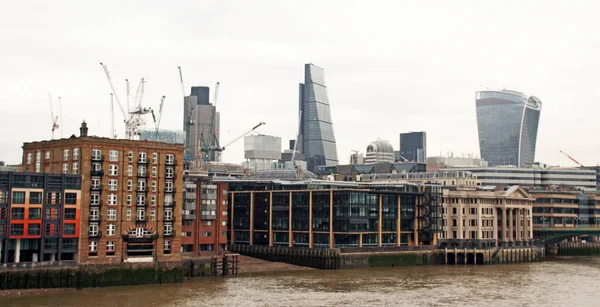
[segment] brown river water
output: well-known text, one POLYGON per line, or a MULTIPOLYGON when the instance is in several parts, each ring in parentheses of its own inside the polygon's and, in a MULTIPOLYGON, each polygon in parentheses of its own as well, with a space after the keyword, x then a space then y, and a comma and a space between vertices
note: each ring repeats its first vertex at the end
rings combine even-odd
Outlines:
POLYGON ((195 279, 176 284, 122 287, 76 290, 13 298, 0 299, 0 306, 92 306, 96 307, 157 306, 377 306, 600 306, 600 258, 564 258, 545 262, 509 265, 471 266, 460 265, 403 267, 326 271, 310 270, 304 271, 259 273, 223 278, 217 277, 195 279))

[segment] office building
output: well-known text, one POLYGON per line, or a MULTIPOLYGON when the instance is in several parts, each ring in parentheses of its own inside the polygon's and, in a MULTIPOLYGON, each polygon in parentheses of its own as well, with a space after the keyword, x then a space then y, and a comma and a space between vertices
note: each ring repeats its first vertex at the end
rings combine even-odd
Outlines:
POLYGON ((440 240, 440 247, 445 248, 489 248, 499 246, 527 246, 532 244, 533 237, 532 208, 533 198, 523 189, 518 186, 513 186, 507 189, 491 190, 484 190, 453 188, 446 188, 443 192, 444 201, 443 236, 440 240))
POLYGON ((317 169, 318 176, 322 179, 338 181, 361 181, 362 176, 369 174, 394 174, 417 173, 426 172, 426 165, 422 163, 411 162, 399 163, 379 162, 381 163, 369 164, 361 164, 352 165, 354 164, 330 166, 319 166, 317 169))
POLYGON ((600 222, 600 194, 597 192, 586 192, 563 189, 533 189, 528 191, 535 200, 533 204, 533 222, 535 229, 554 228, 558 228, 565 229, 579 227, 598 227, 600 222))
POLYGON ((481 91, 476 93, 476 108, 480 150, 481 156, 484 160, 488 161, 490 166, 505 166, 510 165, 518 167, 529 167, 534 163, 537 133, 542 103, 537 97, 524 94, 516 91, 503 90, 501 91, 481 91))
POLYGON ((394 150, 392 146, 389 142, 379 139, 375 141, 370 143, 367 147, 366 151, 366 155, 364 159, 364 164, 372 164, 386 162, 390 163, 394 163, 395 159, 394 150))
POLYGON ((81 175, 81 226, 78 259, 81 264, 112 264, 124 262, 180 261, 181 222, 183 181, 183 145, 134 140, 125 140, 88 136, 87 126, 84 121, 80 129, 80 136, 64 139, 23 143, 23 167, 30 172, 56 174, 72 174, 81 175))
POLYGON ((442 171, 449 171, 458 170, 471 172, 476 175, 482 186, 506 186, 519 185, 526 188, 537 187, 570 186, 585 189, 596 189, 596 171, 588 169, 574 168, 527 168, 501 167, 488 167, 486 168, 454 168, 442 169, 442 171))
POLYGON ((185 145, 186 151, 185 156, 187 160, 199 159, 205 161, 217 161, 219 157, 218 152, 211 151, 209 152, 201 152, 201 148, 209 146, 218 146, 220 139, 220 113, 216 111, 216 107, 209 102, 209 87, 192 87, 191 95, 184 98, 184 120, 183 129, 186 134, 187 144, 185 145))
POLYGON ((312 64, 305 64, 305 82, 299 85, 299 93, 300 129, 299 138, 297 146, 299 152, 303 154, 309 170, 315 172, 317 166, 326 166, 337 165, 338 161, 337 150, 332 121, 323 68, 321 68, 311 63, 312 64))
POLYGON ((281 147, 281 139, 280 137, 265 135, 252 135, 244 137, 244 157, 246 160, 243 164, 245 168, 249 169, 252 171, 258 171, 268 169, 276 168, 282 157, 281 147))
POLYGON ((425 163, 426 153, 426 132, 422 131, 418 132, 400 133, 400 148, 395 161, 412 162, 425 163))
POLYGON ((479 185, 477 178, 473 173, 466 171, 440 171, 438 172, 420 172, 398 173, 380 173, 364 174, 360 176, 360 181, 365 182, 377 182, 400 183, 431 184, 438 184, 445 187, 449 186, 460 187, 468 187, 473 188, 479 185))
POLYGON ((234 179, 223 181, 229 184, 228 198, 230 215, 229 244, 321 248, 436 245, 438 235, 441 230, 442 207, 441 196, 441 186, 435 185, 374 184, 324 181, 311 179, 301 180, 269 179, 234 179))
POLYGON ((185 131, 179 130, 173 130, 159 129, 158 131, 154 129, 139 129, 139 140, 161 142, 172 144, 185 144, 185 131))
POLYGON ((32 263, 62 261, 76 261, 79 250, 81 195, 81 175, 59 175, 35 173, 9 172, 0 172, 0 264, 32 263))
POLYGON ((461 168, 467 167, 480 168, 488 167, 488 162, 479 158, 467 157, 455 157, 451 156, 447 157, 440 156, 436 157, 426 157, 427 171, 430 172, 434 172, 438 171, 442 169, 461 168))

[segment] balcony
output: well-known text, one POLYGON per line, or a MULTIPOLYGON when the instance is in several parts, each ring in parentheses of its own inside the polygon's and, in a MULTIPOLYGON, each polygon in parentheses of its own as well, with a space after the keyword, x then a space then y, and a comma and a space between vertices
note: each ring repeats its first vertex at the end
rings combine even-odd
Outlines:
POLYGON ((94 170, 92 169, 90 173, 92 177, 93 176, 103 176, 104 173, 103 170, 94 170))
POLYGON ((100 238, 102 235, 102 231, 99 230, 99 231, 94 234, 93 234, 89 232, 88 233, 88 237, 91 238, 100 238))
POLYGON ((184 203, 183 208, 181 209, 186 210, 196 210, 196 204, 194 203, 184 203))
POLYGON ((99 185, 91 185, 90 188, 91 191, 102 191, 103 187, 101 184, 99 185))

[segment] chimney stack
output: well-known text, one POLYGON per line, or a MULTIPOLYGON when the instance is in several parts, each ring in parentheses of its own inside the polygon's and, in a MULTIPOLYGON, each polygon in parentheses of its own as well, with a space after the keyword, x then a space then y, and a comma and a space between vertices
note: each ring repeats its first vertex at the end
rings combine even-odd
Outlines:
POLYGON ((84 119, 81 125, 80 130, 80 137, 87 137, 88 135, 88 129, 87 124, 84 119))

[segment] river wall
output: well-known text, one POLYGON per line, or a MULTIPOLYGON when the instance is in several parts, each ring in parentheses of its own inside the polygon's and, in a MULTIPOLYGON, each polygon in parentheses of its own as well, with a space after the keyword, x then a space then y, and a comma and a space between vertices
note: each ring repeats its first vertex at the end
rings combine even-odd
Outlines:
POLYGON ((318 248, 293 248, 278 246, 272 247, 268 246, 248 245, 229 245, 229 251, 243 255, 269 261, 282 262, 290 264, 315 268, 320 269, 336 269, 340 268, 340 249, 318 248))
POLYGON ((552 255, 559 256, 600 256, 600 243, 592 243, 570 242, 562 242, 556 246, 549 248, 553 251, 552 255))

